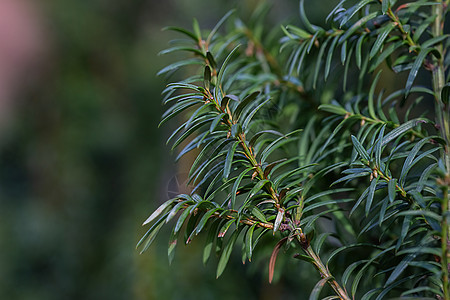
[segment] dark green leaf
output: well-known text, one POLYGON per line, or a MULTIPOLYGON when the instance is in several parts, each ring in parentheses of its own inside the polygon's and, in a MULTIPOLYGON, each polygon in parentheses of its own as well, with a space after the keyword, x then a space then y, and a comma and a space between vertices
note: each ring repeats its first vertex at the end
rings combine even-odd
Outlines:
POLYGON ((264 134, 268 133, 276 135, 283 137, 285 136, 281 133, 277 131, 273 130, 262 130, 264 131, 260 131, 253 135, 253 136, 250 140, 249 145, 253 147, 255 144, 257 139, 264 134))
POLYGON ((422 173, 417 185, 416 190, 417 192, 421 193, 424 188, 426 184, 426 181, 430 175, 435 169, 437 165, 437 163, 432 163, 434 164, 429 165, 422 173))
POLYGON ((221 67, 217 76, 217 83, 214 92, 215 99, 219 99, 219 92, 220 88, 219 88, 222 84, 223 76, 226 69, 231 59, 231 58, 238 49, 240 46, 241 45, 237 45, 228 55, 224 61, 221 67))
POLYGON ((441 94, 441 100, 444 105, 449 105, 450 95, 450 83, 446 83, 442 89, 441 94))
POLYGON ((219 113, 211 123, 210 127, 210 131, 211 133, 214 132, 217 127, 222 120, 226 115, 226 113, 220 113, 220 115, 219 113))
POLYGON ((420 67, 421 67, 423 62, 428 54, 434 49, 431 48, 423 48, 415 60, 408 76, 405 88, 405 98, 408 96, 418 72, 420 67))
POLYGON ((209 64, 214 71, 217 67, 217 64, 212 54, 208 51, 206 54, 207 59, 209 63, 209 64))
POLYGON ((272 152, 286 144, 295 140, 297 139, 295 138, 290 137, 300 132, 302 130, 300 129, 297 130, 293 131, 284 136, 279 138, 274 141, 263 150, 261 154, 261 163, 264 163, 268 157, 272 152))
POLYGON ((217 159, 226 154, 221 150, 229 143, 233 141, 230 139, 225 139, 221 141, 213 140, 206 145, 197 156, 189 172, 189 178, 193 178, 192 177, 202 173, 202 171, 210 165, 214 163, 217 159))
POLYGON ((347 57, 347 41, 344 41, 341 48, 341 61, 342 65, 344 65, 347 57))
POLYGON ((298 253, 294 255, 293 258, 305 261, 305 262, 312 263, 314 262, 314 259, 308 256, 301 254, 298 253))
POLYGON ((224 97, 223 98, 221 102, 221 108, 224 112, 225 110, 226 109, 229 102, 231 100, 238 102, 239 102, 239 98, 237 96, 233 95, 227 95, 224 97))
POLYGON ((411 215, 406 215, 403 220, 403 222, 400 236, 399 236, 396 247, 397 252, 403 244, 403 242, 407 235, 410 227, 411 225, 411 219, 412 219, 411 215))
POLYGON ((382 147, 386 145, 391 141, 419 124, 428 122, 424 119, 415 119, 407 122, 401 125, 393 130, 384 137, 382 143, 382 147))
MULTIPOLYGON (((396 23, 392 22, 388 22, 388 24, 386 25, 378 31, 377 38, 374 44, 371 49, 370 53, 369 54, 369 58, 371 59, 379 52, 382 47, 385 40, 388 36, 391 31, 396 27, 396 23)), ((382 3, 386 2, 388 1, 382 1, 384 2, 382 3)))
POLYGON ((335 36, 332 42, 328 51, 325 67, 324 74, 324 79, 326 80, 328 77, 331 65, 333 54, 335 48, 337 44, 339 37, 339 35, 338 35, 336 36, 335 36))
POLYGON ((369 187, 364 190, 364 191, 358 199, 356 203, 353 207, 351 211, 350 212, 350 217, 356 209, 367 196, 368 192, 369 192, 370 186, 369 187))
POLYGON ((365 16, 356 22, 347 30, 345 32, 338 41, 341 43, 345 41, 357 30, 367 22, 372 19, 378 16, 379 12, 374 12, 370 14, 365 16))
POLYGON ((193 24, 192 24, 195 36, 196 36, 197 40, 198 41, 200 42, 202 40, 200 28, 198 22, 196 18, 193 19, 193 24))
POLYGON ((414 259, 417 255, 417 253, 413 253, 408 255, 404 258, 402 260, 399 264, 397 264, 394 270, 389 277, 386 282, 385 285, 386 286, 390 284, 395 281, 398 277, 405 269, 414 259))
POLYGON ((208 211, 203 215, 201 219, 198 223, 197 225, 195 234, 197 235, 201 232, 208 221, 212 216, 212 215, 221 210, 223 209, 221 208, 215 208, 208 211))
POLYGON ((367 152, 356 137, 352 135, 351 138, 352 138, 352 142, 355 148, 355 149, 361 157, 361 158, 367 160, 365 161, 369 161, 370 159, 369 155, 367 152))
POLYGON ((196 206, 191 206, 187 208, 186 208, 182 213, 177 221, 177 222, 174 228, 174 233, 176 234, 181 228, 187 218, 192 212, 195 207, 196 206))
POLYGON ((255 185, 251 190, 248 198, 251 198, 263 188, 266 184, 270 184, 270 181, 266 179, 258 181, 255 185))
POLYGON ((184 34, 191 38, 195 41, 197 42, 198 41, 197 36, 193 33, 183 28, 171 26, 163 28, 163 30, 170 30, 179 32, 184 34))
POLYGON ((213 105, 213 103, 206 103, 193 112, 189 119, 184 123, 184 129, 187 130, 192 124, 200 119, 200 117, 202 117, 206 115, 207 114, 202 114, 206 109, 208 113, 208 111, 213 105))
POLYGON ((322 64, 322 58, 329 41, 329 39, 327 39, 321 46, 317 57, 316 62, 315 70, 313 80, 313 89, 317 88, 316 87, 316 84, 319 73, 320 68, 322 64))
POLYGON ((388 190, 389 200, 391 204, 395 199, 396 197, 396 180, 397 179, 393 178, 388 182, 388 190))
POLYGON ((312 291, 310 295, 309 300, 314 300, 319 299, 319 296, 322 289, 327 281, 331 279, 329 278, 324 278, 317 282, 312 291))
POLYGON ((339 27, 341 27, 344 25, 357 13, 365 6, 374 0, 363 0, 358 2, 357 3, 357 4, 347 11, 345 16, 341 21, 339 27))
POLYGON ((378 220, 380 227, 385 220, 385 218, 387 210, 388 204, 392 203, 390 202, 388 197, 385 197, 381 202, 382 204, 379 213, 379 222, 378 220))
POLYGON ((250 167, 245 170, 246 171, 241 172, 234 183, 234 184, 231 191, 231 208, 234 208, 235 206, 236 198, 238 190, 243 179, 247 174, 249 172, 254 169, 254 167, 250 167))
POLYGON ((409 152, 407 158, 406 158, 401 171, 400 178, 400 186, 403 186, 406 176, 408 172, 412 166, 413 160, 421 148, 427 143, 428 143, 430 138, 425 138, 416 143, 412 150, 410 151, 409 152))
POLYGON ((345 270, 342 276, 342 282, 343 286, 346 286, 349 278, 354 270, 359 266, 364 263, 367 263, 368 260, 359 260, 361 261, 357 261, 349 265, 345 270))
POLYGON ((382 0, 382 11, 384 15, 388 10, 390 7, 390 0, 382 0))
MULTIPOLYGON (((299 47, 301 52, 300 58, 298 62, 297 69, 297 73, 300 73, 301 69, 302 71, 302 67, 304 60, 305 56, 306 56, 308 45, 309 44, 305 43, 299 47)), ((291 73, 292 72, 288 73, 291 74, 291 73)))
POLYGON ((366 273, 367 268, 379 257, 391 251, 395 247, 389 247, 380 252, 375 255, 369 260, 367 262, 358 272, 355 277, 352 284, 352 295, 354 299, 356 294, 359 283, 361 279, 366 273))
POLYGON ((270 101, 272 100, 270 98, 266 100, 259 104, 256 108, 252 109, 250 113, 246 116, 244 121, 242 122, 242 126, 244 129, 245 131, 249 126, 249 124, 252 119, 256 113, 270 101))
POLYGON ((143 223, 142 226, 143 226, 151 222, 157 217, 162 214, 164 210, 165 210, 171 205, 172 205, 175 200, 176 199, 170 199, 159 206, 143 223))
POLYGON ((217 269, 216 278, 220 277, 223 272, 224 271, 227 264, 232 251, 234 245, 237 239, 240 232, 240 230, 235 230, 230 238, 230 239, 225 247, 219 260, 218 266, 217 269))
POLYGON ((136 246, 136 249, 141 246, 145 240, 145 244, 143 248, 140 253, 142 254, 145 250, 146 251, 153 241, 157 235, 159 231, 164 224, 164 222, 163 222, 166 217, 168 213, 164 215, 154 223, 151 227, 144 235, 140 240, 136 246))
POLYGON ((236 123, 231 126, 230 133, 232 137, 237 138, 238 138, 239 134, 243 133, 242 132, 242 128, 240 123, 236 123))
POLYGON ((252 93, 243 99, 236 108, 233 113, 233 119, 239 119, 239 117, 243 109, 249 105, 251 103, 259 96, 260 92, 258 91, 252 93))
POLYGON ((210 256, 212 248, 214 243, 217 238, 217 231, 220 225, 221 225, 221 220, 216 220, 209 229, 208 231, 208 235, 206 239, 206 243, 204 248, 203 251, 203 256, 202 261, 203 259, 203 264, 206 264, 210 256))
POLYGON ((424 32, 428 29, 429 29, 430 24, 434 21, 437 15, 435 14, 434 14, 430 16, 425 20, 421 22, 420 26, 417 27, 414 33, 413 38, 414 41, 417 42, 423 33, 424 32))
POLYGON ((321 248, 327 237, 328 237, 332 234, 330 233, 323 233, 321 234, 315 238, 313 248, 314 248, 317 255, 321 254, 320 253, 321 248))
MULTIPOLYGON (((284 31, 288 36, 290 31, 291 32, 299 37, 299 38, 304 39, 308 39, 312 37, 312 35, 304 30, 293 25, 287 25, 285 29, 289 31, 289 32, 284 31)), ((284 29, 284 27, 281 28, 284 29)), ((292 35, 291 36, 292 38, 292 35)))
POLYGON ((211 70, 209 66, 207 64, 204 69, 204 86, 206 90, 209 90, 210 86, 211 78, 211 70))
POLYGON ((335 114, 340 115, 345 115, 348 113, 346 109, 338 105, 332 104, 323 104, 319 106, 319 109, 325 111, 335 114))
POLYGON ((223 23, 234 13, 235 9, 232 9, 224 15, 214 27, 209 34, 206 40, 205 44, 208 46, 210 45, 211 41, 215 34, 223 23))
POLYGON ((356 64, 359 70, 360 68, 361 70, 362 54, 362 46, 367 34, 365 33, 363 33, 359 38, 356 47, 356 52, 355 54, 356 64))
POLYGON ((367 217, 370 211, 370 210, 374 196, 374 193, 378 182, 378 178, 374 178, 371 183, 369 187, 368 195, 367 195, 365 211, 366 217, 367 217))
POLYGON ((403 45, 403 41, 398 41, 400 42, 393 43, 386 47, 379 55, 374 58, 377 58, 373 61, 372 62, 370 67, 369 72, 372 72, 384 61, 397 49, 401 47, 403 45))
MULTIPOLYGON (((151 231, 149 230, 150 233, 148 235, 144 236, 146 239, 146 241, 140 253, 141 254, 147 250, 150 246, 156 237, 160 230, 164 224, 161 219, 161 222, 156 223, 151 229, 151 231)), ((139 243, 138 246, 140 245, 139 243)))
POLYGON ((441 249, 437 247, 435 248, 419 246, 420 247, 414 247, 399 251, 397 254, 400 255, 413 253, 424 254, 430 254, 435 256, 438 257, 442 254, 441 251, 441 249))
POLYGON ((172 71, 184 66, 191 65, 201 65, 203 64, 202 60, 195 58, 193 59, 188 59, 179 61, 169 65, 162 69, 157 73, 158 76, 165 73, 172 71))
MULTIPOLYGON (((446 39, 450 36, 449 34, 445 34, 427 40, 420 46, 425 49, 434 45, 441 42, 446 39)), ((441 58, 440 57, 441 54, 435 49, 432 48, 431 51, 437 58, 441 58)))
POLYGON ((358 243, 356 244, 346 245, 339 248, 335 250, 329 255, 326 265, 327 269, 330 262, 335 256, 344 251, 355 248, 362 247, 366 247, 378 249, 384 249, 384 248, 379 246, 379 245, 367 243, 358 243))
POLYGON ((163 115, 163 119, 161 121, 158 125, 159 128, 161 125, 187 109, 195 105, 204 103, 204 101, 192 99, 182 103, 178 103, 177 105, 172 108, 174 108, 173 110, 169 110, 163 115))
POLYGON ((273 168, 279 164, 286 161, 286 159, 282 159, 277 161, 276 161, 269 164, 264 168, 264 178, 267 178, 270 174, 273 168))
POLYGON ((318 36, 320 33, 318 30, 313 36, 309 42, 307 47, 306 49, 306 53, 309 54, 311 50, 313 45, 314 45, 316 40, 317 40, 318 36))
POLYGON ((228 220, 220 229, 218 235, 219 238, 223 238, 226 234, 228 230, 235 221, 234 219, 230 219, 232 220, 228 220))
POLYGON ((192 52, 199 55, 203 57, 205 57, 204 53, 201 51, 195 48, 193 48, 182 46, 174 46, 176 47, 172 47, 159 52, 158 55, 163 55, 174 52, 179 51, 185 51, 192 52))
MULTIPOLYGON (((174 143, 171 148, 171 150, 175 149, 177 147, 192 134, 197 130, 208 123, 215 119, 213 118, 206 117, 206 119, 202 117, 197 119, 195 125, 193 125, 182 134, 174 143)), ((170 140, 167 141, 170 142, 170 140)))
POLYGON ((371 85, 368 98, 368 108, 370 117, 376 120, 377 118, 376 114, 375 113, 374 98, 375 88, 377 84, 381 74, 381 70, 380 70, 375 77, 371 85))
POLYGON ((254 223, 249 229, 246 234, 245 242, 246 252, 247 257, 250 262, 253 254, 253 235, 254 231, 258 224, 259 223, 254 223))
POLYGON ((439 222, 441 222, 443 217, 431 211, 423 210, 410 210, 408 211, 404 211, 397 214, 398 217, 403 216, 420 216, 425 218, 433 219, 439 222))
POLYGON ((344 193, 348 192, 353 191, 353 188, 338 188, 340 189, 327 190, 316 194, 312 196, 305 199, 304 202, 306 204, 315 200, 318 199, 325 197, 329 195, 335 195, 340 193, 344 193))
POLYGON ((375 154, 374 152, 375 159, 375 163, 378 168, 381 169, 381 159, 382 149, 381 144, 382 146, 382 140, 384 136, 385 128, 387 126, 383 125, 379 133, 375 147, 375 154))
POLYGON ((305 47, 306 47, 306 43, 303 43, 292 53, 290 58, 289 61, 289 68, 287 74, 292 75, 293 73, 294 68, 297 64, 297 61, 303 52, 302 52, 305 47))
POLYGON ((304 8, 304 0, 300 0, 299 4, 300 14, 301 19, 303 24, 309 32, 316 32, 317 30, 317 28, 313 26, 312 26, 307 17, 304 8))
POLYGON ((238 145, 239 145, 239 142, 235 142, 228 152, 225 160, 223 176, 226 180, 227 179, 230 173, 234 157, 234 154, 238 145))
POLYGON ((249 211, 250 211, 252 215, 262 222, 267 222, 267 220, 264 214, 265 213, 262 213, 260 209, 258 209, 255 205, 254 207, 253 205, 249 207, 249 211))
POLYGON ((172 231, 171 235, 170 236, 168 247, 168 256, 169 264, 171 264, 174 258, 175 251, 177 243, 178 238, 178 234, 172 231))
POLYGON ((177 214, 179 210, 183 208, 183 206, 195 203, 191 200, 185 200, 177 203, 171 210, 167 216, 166 220, 166 224, 167 223, 177 214))

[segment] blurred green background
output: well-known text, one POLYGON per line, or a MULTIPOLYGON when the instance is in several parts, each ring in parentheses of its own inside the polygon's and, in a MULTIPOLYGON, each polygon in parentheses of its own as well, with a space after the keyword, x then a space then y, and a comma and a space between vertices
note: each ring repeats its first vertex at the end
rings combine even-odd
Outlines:
MULTIPOLYGON (((179 171, 165 143, 170 127, 156 128, 163 110, 160 93, 164 87, 164 79, 156 77, 157 71, 170 62, 172 58, 156 56, 176 34, 160 31, 165 25, 190 26, 193 17, 197 18, 203 28, 211 28, 229 9, 234 8, 243 16, 250 14, 259 1, 180 0, 160 1, 138 0, 44 0, 0 0, 0 64, 0 134, 0 299, 293 299, 302 299, 312 289, 307 279, 310 274, 303 263, 287 265, 296 277, 269 285, 267 281, 267 263, 270 252, 261 255, 261 260, 242 267, 238 251, 222 277, 215 280, 216 260, 204 267, 201 262, 201 238, 188 247, 179 247, 173 264, 169 268, 166 252, 168 232, 163 232, 149 251, 141 255, 135 250, 136 243, 145 231, 140 225, 157 205, 166 200, 169 183, 179 171), (307 293, 301 296, 298 287, 291 289, 292 285, 303 285, 307 293)), ((298 0, 274 1, 273 18, 297 18, 298 0)), ((323 15, 330 10, 324 7, 323 15)))

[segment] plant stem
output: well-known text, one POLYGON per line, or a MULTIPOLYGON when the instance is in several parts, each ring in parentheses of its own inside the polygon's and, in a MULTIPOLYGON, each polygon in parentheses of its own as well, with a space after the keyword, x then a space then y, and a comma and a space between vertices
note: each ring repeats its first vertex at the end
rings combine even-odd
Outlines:
MULTIPOLYGON (((410 33, 405 30, 397 15, 393 12, 391 8, 390 7, 387 11, 387 15, 391 18, 392 21, 396 23, 400 31, 403 35, 409 46, 416 48, 418 46, 413 40, 411 37, 410 33)), ((414 49, 414 51, 418 51, 416 50, 414 49)), ((389 0, 384 0, 387 1, 389 0)))
MULTIPOLYGON (((445 84, 444 61, 443 45, 440 43, 434 47, 441 53, 440 58, 434 58, 434 65, 432 74, 433 76, 433 85, 436 101, 435 109, 436 113, 436 122, 439 126, 442 138, 444 139, 446 143, 443 155, 443 159, 446 167, 446 174, 448 175, 450 171, 450 138, 449 119, 448 108, 441 97, 441 91, 445 84)), ((443 5, 434 5, 434 13, 436 17, 432 27, 433 36, 437 37, 443 35, 443 5)))
MULTIPOLYGON (((442 274, 443 288, 444 299, 449 299, 449 283, 448 260, 448 239, 446 239, 441 241, 442 256, 441 261, 442 274)), ((448 198, 448 186, 444 184, 443 190, 442 188, 443 194, 442 209, 444 214, 442 220, 442 238, 448 237, 448 233, 447 212, 449 207, 448 204, 449 199, 448 198)))
MULTIPOLYGON (((449 286, 448 257, 449 251, 448 247, 449 241, 448 235, 449 231, 449 225, 447 222, 447 216, 449 212, 449 200, 448 180, 450 177, 450 142, 449 115, 446 105, 441 98, 441 92, 445 82, 443 45, 440 43, 434 47, 441 53, 440 58, 434 58, 432 73, 433 86, 436 102, 435 101, 436 122, 439 126, 440 133, 445 142, 444 149, 441 154, 441 158, 445 164, 445 176, 442 187, 443 194, 442 205, 442 225, 441 240, 442 256, 441 260, 443 291, 444 299, 450 299, 449 286)), ((436 37, 443 35, 444 10, 443 12, 444 1, 439 4, 433 6, 432 10, 436 18, 433 24, 432 29, 433 36, 436 37)))
MULTIPOLYGON (((350 298, 347 294, 347 293, 339 284, 334 278, 331 274, 327 268, 322 262, 320 258, 314 251, 310 245, 307 245, 307 247, 303 247, 304 252, 311 258, 313 259, 313 263, 317 270, 319 271, 322 278, 329 278, 328 282, 340 299, 345 300, 350 300, 350 298)), ((299 236, 296 237, 302 246, 304 244, 301 240, 299 236)))
MULTIPOLYGON (((246 138, 244 133, 240 133, 236 138, 239 142, 244 151, 245 156, 246 156, 251 164, 255 169, 257 174, 261 180, 268 179, 264 174, 264 171, 261 166, 258 162, 254 153, 251 146, 247 145, 246 138)), ((215 103, 216 110, 220 113, 226 113, 228 118, 223 118, 223 122, 228 126, 230 131, 234 123, 233 116, 231 112, 228 108, 222 108, 209 89, 206 89, 205 98, 209 99, 215 103)), ((264 187, 275 202, 277 210, 280 208, 279 198, 272 184, 268 187, 266 186, 264 187)), ((218 73, 217 69, 212 69, 213 75, 218 73)), ((208 62, 205 58, 205 64, 209 65, 208 62)))
MULTIPOLYGON (((367 122, 367 123, 374 124, 387 125, 389 129, 390 128, 394 129, 401 126, 401 124, 393 123, 395 122, 388 122, 378 119, 371 118, 364 115, 347 111, 345 117, 343 118, 348 118, 352 117, 362 121, 361 122, 362 126, 367 122)), ((426 137, 421 133, 415 130, 411 129, 408 131, 413 137, 424 138, 426 137)))
MULTIPOLYGON (((410 197, 406 190, 397 183, 395 185, 396 190, 398 190, 399 191, 402 198, 411 205, 415 202, 410 198, 410 197)), ((388 182, 394 179, 385 174, 377 167, 373 167, 373 169, 370 165, 366 165, 370 168, 372 168, 373 171, 376 172, 377 176, 380 176, 386 183, 390 183, 388 182)))

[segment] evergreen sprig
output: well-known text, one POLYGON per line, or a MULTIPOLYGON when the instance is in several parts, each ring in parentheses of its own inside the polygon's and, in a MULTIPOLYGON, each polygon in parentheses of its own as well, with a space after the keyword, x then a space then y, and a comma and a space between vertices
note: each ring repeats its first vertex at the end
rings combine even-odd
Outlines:
POLYGON ((176 27, 166 28, 185 36, 161 53, 184 52, 187 57, 162 69, 159 74, 169 76, 175 73, 185 79, 167 84, 163 103, 170 106, 163 116, 162 124, 174 118, 185 120, 168 139, 174 149, 180 148, 177 159, 195 150, 195 157, 189 172, 189 183, 193 186, 192 193, 179 195, 163 203, 143 224, 153 224, 137 245, 146 251, 163 225, 174 219, 174 224, 169 243, 168 259, 172 260, 180 233, 184 233, 184 243, 190 243, 199 233, 208 232, 202 260, 207 262, 213 250, 219 255, 217 278, 224 271, 236 242, 242 241, 242 259, 251 261, 259 241, 265 236, 278 240, 269 262, 269 276, 272 281, 277 254, 283 247, 299 251, 295 256, 312 264, 321 276, 311 294, 311 299, 318 299, 323 287, 328 284, 334 293, 329 299, 381 299, 385 297, 408 297, 450 299, 448 284, 448 188, 450 181, 448 78, 447 70, 449 35, 443 33, 448 1, 419 1, 398 3, 394 0, 341 1, 328 16, 327 29, 311 24, 306 15, 304 1, 300 0, 300 26, 292 25, 268 28, 263 13, 268 11, 267 6, 257 10, 248 24, 236 17, 234 12, 227 13, 210 32, 203 32, 195 19, 192 31, 176 27), (400 73, 396 90, 386 93, 384 76, 390 72, 400 73), (429 85, 415 86, 418 76, 428 72, 429 85), (318 225, 323 217, 330 219, 333 225, 325 229, 318 225), (349 264, 345 267, 333 263, 335 256, 349 264), (434 105, 434 113, 422 109, 434 105), (335 243, 327 243, 331 234, 335 243), (223 24, 229 25, 225 31, 221 30, 223 24))

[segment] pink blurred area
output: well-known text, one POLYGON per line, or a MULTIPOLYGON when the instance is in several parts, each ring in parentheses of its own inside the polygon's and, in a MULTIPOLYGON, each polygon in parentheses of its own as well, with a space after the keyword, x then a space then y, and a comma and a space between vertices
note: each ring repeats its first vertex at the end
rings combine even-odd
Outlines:
POLYGON ((16 102, 26 86, 36 79, 39 73, 39 66, 43 63, 47 45, 42 16, 35 1, 31 0, 0 0, 0 131, 11 118, 14 106, 16 102))

